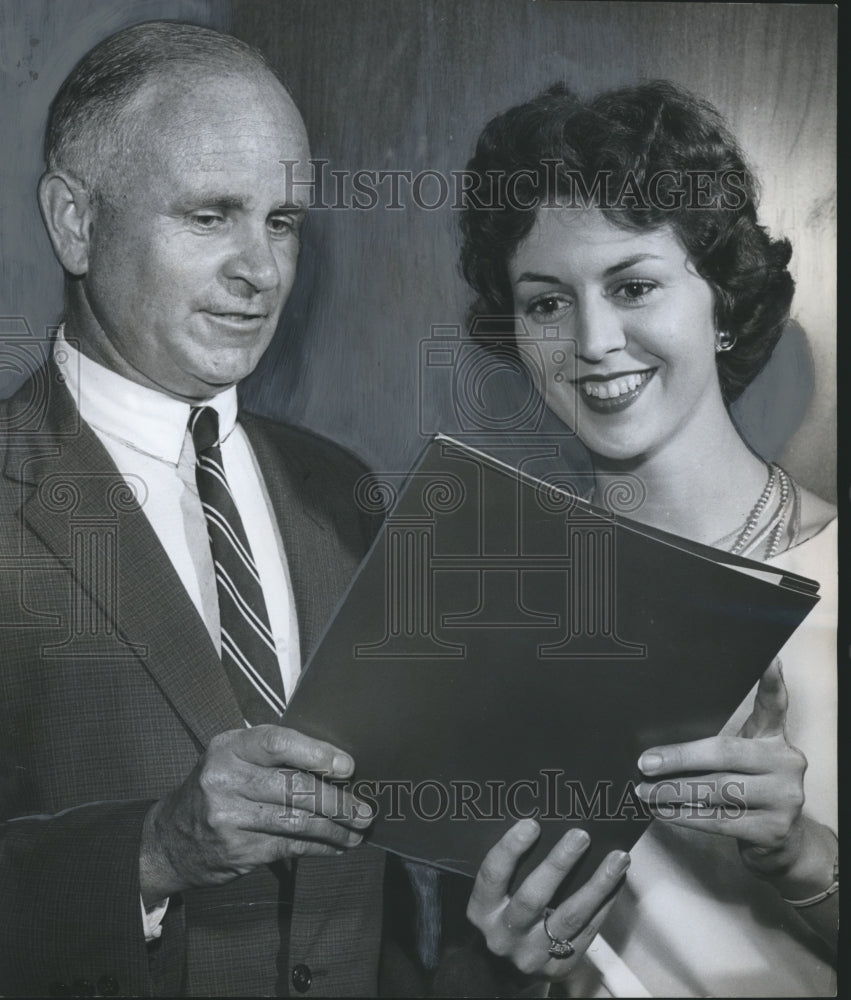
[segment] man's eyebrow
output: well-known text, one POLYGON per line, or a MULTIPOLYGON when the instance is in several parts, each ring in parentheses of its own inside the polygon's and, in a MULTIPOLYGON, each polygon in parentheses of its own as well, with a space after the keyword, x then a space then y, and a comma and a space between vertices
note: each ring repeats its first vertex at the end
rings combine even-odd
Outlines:
POLYGON ((185 211, 206 207, 216 207, 224 209, 245 209, 245 202, 242 198, 211 189, 207 191, 193 191, 177 198, 177 207, 185 211))
MULTIPOLYGON (((248 204, 244 198, 212 190, 196 192, 178 199, 178 208, 183 211, 190 211, 205 207, 215 207, 225 210, 247 210, 248 204)), ((275 213, 303 214, 306 210, 305 206, 291 202, 282 201, 270 209, 270 214, 275 213)))

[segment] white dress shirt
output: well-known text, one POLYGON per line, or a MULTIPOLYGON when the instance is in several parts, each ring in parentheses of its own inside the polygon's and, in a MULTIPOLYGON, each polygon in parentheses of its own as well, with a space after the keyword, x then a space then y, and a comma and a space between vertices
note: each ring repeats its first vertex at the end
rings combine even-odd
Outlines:
MULTIPOLYGON (((87 358, 68 342, 61 327, 55 342, 53 355, 83 419, 93 430, 132 489, 219 652, 221 645, 217 588, 206 523, 195 480, 195 451, 188 425, 191 405, 136 383, 87 358)), ((235 386, 197 405, 211 406, 218 411, 221 451, 227 479, 245 530, 259 574, 278 657, 285 694, 289 698, 299 677, 300 663, 298 624, 285 554, 262 475, 243 428, 238 424, 235 386)), ((160 924, 166 908, 166 903, 142 914, 147 941, 161 935, 160 924)))

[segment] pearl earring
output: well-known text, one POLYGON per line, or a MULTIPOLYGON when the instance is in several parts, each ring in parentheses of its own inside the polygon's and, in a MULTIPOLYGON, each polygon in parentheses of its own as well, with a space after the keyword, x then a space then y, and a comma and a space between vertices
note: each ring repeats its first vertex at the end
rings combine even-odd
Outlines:
POLYGON ((718 331, 716 335, 715 352, 720 353, 729 351, 735 346, 737 338, 725 331, 718 331))

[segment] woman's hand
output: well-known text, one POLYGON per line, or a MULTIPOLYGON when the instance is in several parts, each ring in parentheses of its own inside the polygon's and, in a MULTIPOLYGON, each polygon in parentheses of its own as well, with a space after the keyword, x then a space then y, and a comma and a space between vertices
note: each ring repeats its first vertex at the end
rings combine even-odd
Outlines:
POLYGON ((689 828, 737 838, 743 862, 753 873, 766 878, 782 874, 797 864, 805 847, 805 827, 801 811, 804 800, 803 779, 807 764, 805 756, 786 741, 785 726, 788 698, 779 663, 776 659, 760 679, 752 712, 736 737, 722 736, 686 743, 653 748, 643 753, 638 764, 644 774, 655 779, 638 785, 638 793, 656 817, 689 828))
POLYGON ((801 812, 804 801, 803 779, 807 764, 806 757, 786 740, 785 727, 788 698, 779 663, 776 659, 760 680, 753 710, 736 737, 726 736, 647 750, 639 759, 639 769, 656 780, 638 785, 638 793, 657 817, 682 826, 735 837, 743 863, 754 874, 769 881, 787 901, 805 901, 821 897, 816 904, 800 907, 797 912, 831 947, 835 949, 839 894, 823 895, 833 881, 838 848, 835 833, 801 812))
POLYGON ((487 854, 478 872, 467 909, 467 917, 484 935, 488 948, 495 954, 510 959, 520 972, 552 981, 564 979, 577 963, 595 936, 610 908, 630 862, 629 855, 622 852, 611 852, 587 882, 550 913, 546 908, 564 879, 578 862, 590 842, 587 832, 575 828, 564 835, 541 864, 533 870, 511 896, 508 891, 511 879, 520 860, 538 837, 540 829, 536 821, 524 819, 514 825, 487 854), (552 943, 544 926, 545 913, 549 932, 554 938, 569 942, 569 957, 559 958, 551 956, 552 943))

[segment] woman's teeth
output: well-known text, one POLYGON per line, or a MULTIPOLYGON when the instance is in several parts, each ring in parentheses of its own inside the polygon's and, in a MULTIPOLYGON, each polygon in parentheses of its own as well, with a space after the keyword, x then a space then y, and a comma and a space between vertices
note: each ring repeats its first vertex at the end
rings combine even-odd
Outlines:
POLYGON ((612 399, 633 391, 649 379, 652 371, 648 370, 640 373, 633 373, 614 379, 606 381, 587 381, 582 384, 586 395, 602 399, 612 399))

